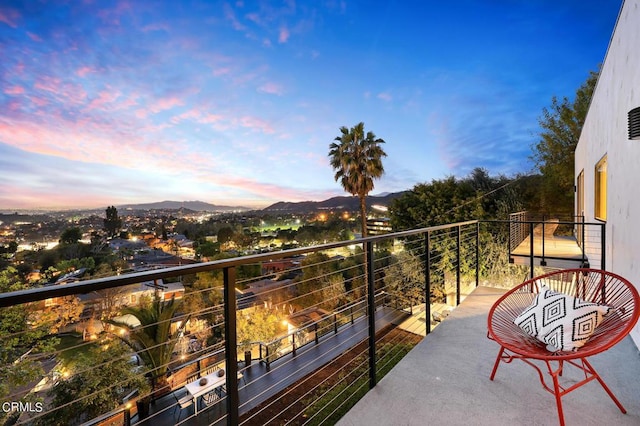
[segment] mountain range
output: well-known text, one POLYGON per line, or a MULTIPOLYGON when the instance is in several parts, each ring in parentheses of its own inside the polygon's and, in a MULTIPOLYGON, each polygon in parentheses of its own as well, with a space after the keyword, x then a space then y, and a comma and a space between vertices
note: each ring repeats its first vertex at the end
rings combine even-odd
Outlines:
POLYGON ((115 207, 124 210, 175 210, 182 209, 191 210, 197 212, 201 211, 216 212, 247 211, 252 210, 250 208, 238 206, 225 206, 212 204, 201 201, 175 201, 165 200, 165 201, 149 203, 120 205, 115 207))
MULTIPOLYGON (((341 209, 353 211, 359 209, 359 201, 358 197, 352 196, 336 196, 323 201, 283 202, 278 202, 263 209, 263 211, 274 212, 287 212, 291 213, 295 212, 304 213, 312 212, 316 210, 335 209, 341 209)), ((395 193, 387 193, 376 196, 368 196, 366 200, 368 207, 376 205, 388 206, 392 200, 399 197, 404 194, 404 191, 395 193)))
MULTIPOLYGON (((308 213, 318 210, 335 209, 341 209, 353 211, 359 209, 359 199, 354 196, 337 196, 321 201, 286 202, 286 201, 277 202, 261 210, 267 212, 308 213)), ((250 211, 255 209, 239 206, 230 206, 216 205, 201 201, 178 201, 164 200, 166 201, 138 204, 130 204, 115 206, 120 210, 175 210, 182 209, 197 212, 201 211, 214 212, 250 211)), ((379 205, 388 206, 392 199, 400 196, 405 192, 398 192, 396 193, 386 193, 375 196, 367 196, 367 206, 379 205)))

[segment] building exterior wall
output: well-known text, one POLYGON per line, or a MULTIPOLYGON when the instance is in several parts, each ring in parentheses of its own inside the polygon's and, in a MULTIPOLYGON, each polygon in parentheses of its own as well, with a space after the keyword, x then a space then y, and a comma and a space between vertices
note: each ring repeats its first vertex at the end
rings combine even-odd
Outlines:
MULTIPOLYGON (((595 217, 595 166, 606 154, 607 158, 606 225, 606 269, 627 278, 640 290, 640 140, 628 140, 628 111, 640 106, 640 0, 625 0, 622 7, 602 68, 575 154, 575 168, 576 184, 580 172, 584 170, 584 213, 586 222, 599 222, 595 217)), ((640 348, 640 324, 630 333, 636 345, 640 348)), ((578 204, 575 211, 580 214, 578 204)))

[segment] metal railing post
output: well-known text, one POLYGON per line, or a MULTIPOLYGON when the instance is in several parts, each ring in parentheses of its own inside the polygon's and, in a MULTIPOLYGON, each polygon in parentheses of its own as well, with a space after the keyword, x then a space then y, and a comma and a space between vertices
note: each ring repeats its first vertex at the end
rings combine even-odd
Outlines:
POLYGON ((542 257, 540 262, 540 266, 546 266, 547 264, 545 258, 545 228, 544 215, 543 217, 542 228, 542 232, 541 236, 542 240, 541 245, 542 243, 542 257))
POLYGON ((367 263, 365 266, 367 269, 368 304, 368 312, 369 316, 368 320, 369 336, 369 389, 375 387, 376 383, 376 353, 375 348, 376 344, 375 321, 375 290, 374 269, 373 265, 374 261, 373 256, 373 243, 368 241, 365 244, 367 255, 367 263))
POLYGON ((585 223, 584 215, 581 216, 581 226, 580 224, 581 230, 581 242, 580 247, 581 245, 582 262, 582 266, 585 267, 585 262, 586 258, 585 251, 585 244, 586 246, 585 239, 585 228, 584 221, 585 223))
POLYGON ((510 261, 511 257, 511 251, 513 250, 512 243, 512 222, 514 221, 513 216, 514 215, 510 215, 509 218, 509 222, 507 225, 508 230, 507 245, 508 250, 507 251, 508 261, 510 261))
POLYGON ((456 269, 456 306, 460 304, 461 294, 461 264, 460 266, 461 260, 461 226, 457 226, 457 234, 456 239, 457 251, 456 256, 457 260, 456 269))
POLYGON ((236 314, 237 312, 235 286, 236 273, 235 266, 223 268, 224 290, 225 341, 226 373, 227 403, 227 424, 231 426, 239 424, 239 403, 237 373, 237 341, 236 314))
POLYGON ((338 330, 337 314, 334 314, 334 334, 337 334, 338 330))
POLYGON ((431 286, 430 265, 431 260, 430 251, 430 231, 427 231, 424 235, 424 239, 425 259, 424 263, 425 285, 425 316, 426 334, 429 334, 431 331, 431 318, 430 295, 431 286))
POLYGON ((534 277, 534 223, 532 220, 529 224, 530 230, 530 278, 533 279, 534 277))
POLYGON ((602 270, 606 270, 606 255, 605 251, 606 247, 606 223, 602 223, 601 226, 601 268, 602 270))
POLYGON ((296 345, 295 338, 295 334, 296 333, 292 334, 292 356, 296 357, 296 345))
POLYGON ((316 322, 314 323, 314 327, 315 343, 317 344, 319 343, 318 330, 318 323, 316 322))
POLYGON ((266 371, 269 372, 270 370, 270 350, 268 345, 265 345, 265 354, 266 352, 265 363, 266 371))
POLYGON ((480 235, 480 224, 479 220, 476 224, 476 251, 475 255, 476 259, 476 287, 480 286, 479 285, 479 273, 480 269, 479 264, 479 257, 480 235))
POLYGON ((124 411, 124 426, 130 426, 131 424, 131 409, 129 405, 127 404, 124 411))

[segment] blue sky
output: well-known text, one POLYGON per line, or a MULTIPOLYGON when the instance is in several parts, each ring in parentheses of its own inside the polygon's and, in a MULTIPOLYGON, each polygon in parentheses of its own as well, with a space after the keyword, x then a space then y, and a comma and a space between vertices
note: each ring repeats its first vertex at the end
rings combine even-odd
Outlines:
POLYGON ((319 200, 343 193, 327 160, 328 148, 341 127, 360 123, 386 141, 385 175, 377 182, 373 194, 411 189, 415 184, 452 175, 464 177, 475 167, 485 167, 491 175, 531 172, 531 146, 537 139, 539 116, 554 96, 570 98, 603 59, 622 2, 593 0, 386 1, 159 1, 2 2, 0 3, 0 209, 96 207, 167 200, 200 200, 217 204, 263 207, 277 201, 319 200))

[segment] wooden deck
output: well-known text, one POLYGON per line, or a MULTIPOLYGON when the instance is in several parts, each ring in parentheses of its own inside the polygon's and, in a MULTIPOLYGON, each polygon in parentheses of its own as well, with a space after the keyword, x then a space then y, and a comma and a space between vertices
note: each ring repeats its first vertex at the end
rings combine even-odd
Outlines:
MULTIPOLYGON (((335 358, 348 349, 368 337, 368 325, 367 316, 355 319, 354 324, 347 324, 340 327, 337 333, 330 333, 321 337, 318 344, 310 343, 298 349, 295 357, 289 354, 271 363, 271 368, 268 372, 264 363, 254 362, 247 368, 243 366, 239 370, 243 375, 243 380, 239 383, 240 414, 246 413, 266 400, 335 358)), ((158 400, 152 407, 150 417, 140 423, 135 416, 131 424, 160 426, 177 424, 184 425, 193 425, 226 424, 226 398, 222 398, 217 404, 207 407, 200 406, 196 417, 192 405, 183 410, 178 421, 179 408, 176 409, 176 399, 184 396, 186 392, 183 388, 158 400)), ((376 330, 380 330, 390 324, 399 324, 408 317, 408 313, 385 307, 379 307, 376 313, 376 330)), ((247 424, 251 424, 250 419, 247 424)))
MULTIPOLYGON (((584 262, 589 260, 585 256, 584 260, 582 251, 575 237, 571 236, 560 236, 554 235, 557 225, 552 224, 546 224, 543 233, 541 225, 537 225, 534 230, 533 237, 533 248, 534 266, 544 266, 560 268, 572 268, 581 267, 584 262)), ((531 251, 531 235, 528 235, 510 254, 510 258, 515 264, 522 265, 530 265, 531 251)))

